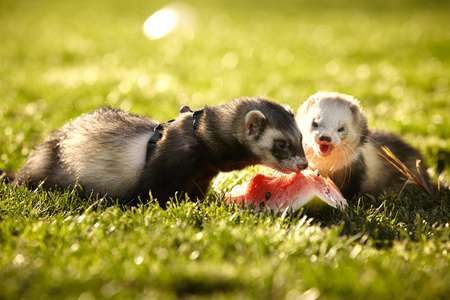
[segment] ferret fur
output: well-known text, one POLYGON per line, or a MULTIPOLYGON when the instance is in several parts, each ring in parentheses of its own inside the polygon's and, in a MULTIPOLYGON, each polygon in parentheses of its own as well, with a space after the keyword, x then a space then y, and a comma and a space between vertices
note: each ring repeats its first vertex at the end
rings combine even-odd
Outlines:
POLYGON ((428 180, 424 161, 418 151, 403 141, 395 134, 374 129, 368 128, 367 121, 357 101, 352 96, 336 93, 319 92, 311 97, 298 108, 296 118, 303 136, 303 146, 311 169, 317 170, 320 175, 330 177, 341 190, 344 196, 349 199, 359 194, 369 194, 378 196, 390 188, 398 188, 404 186, 407 178, 403 175, 393 166, 376 152, 384 153, 382 146, 389 148, 393 153, 399 159, 417 176, 416 159, 421 160, 421 173, 428 180))
POLYGON ((211 181, 218 173, 241 169, 250 165, 262 164, 284 172, 298 171, 307 167, 307 162, 302 147, 301 135, 292 113, 276 103, 259 97, 239 98, 220 106, 206 106, 195 130, 193 124, 193 117, 191 113, 183 113, 174 121, 164 127, 162 138, 157 143, 155 148, 147 148, 148 142, 159 122, 150 119, 108 107, 80 116, 54 132, 32 152, 23 168, 18 172, 15 183, 35 187, 41 184, 45 189, 58 188, 73 188, 76 183, 88 194, 92 193, 121 199, 122 203, 132 203, 139 199, 145 202, 150 198, 150 193, 163 207, 171 197, 182 197, 186 194, 191 198, 203 198, 211 181))

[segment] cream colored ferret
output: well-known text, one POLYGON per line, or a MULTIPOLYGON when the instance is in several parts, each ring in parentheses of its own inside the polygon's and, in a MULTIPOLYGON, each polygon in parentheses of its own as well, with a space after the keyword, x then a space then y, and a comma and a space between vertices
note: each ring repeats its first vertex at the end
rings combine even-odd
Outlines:
POLYGON ((422 158, 417 151, 394 134, 374 129, 368 128, 367 121, 357 101, 352 96, 336 93, 320 92, 313 95, 298 108, 296 119, 303 136, 303 147, 311 169, 317 170, 320 175, 330 177, 340 189, 346 198, 351 198, 356 195, 365 193, 377 196, 390 188, 395 188, 403 186, 407 178, 382 157, 377 154, 376 150, 384 153, 381 149, 382 145, 389 148, 413 173, 417 175, 416 162, 417 158, 421 160, 421 172, 426 177, 426 168, 422 158))

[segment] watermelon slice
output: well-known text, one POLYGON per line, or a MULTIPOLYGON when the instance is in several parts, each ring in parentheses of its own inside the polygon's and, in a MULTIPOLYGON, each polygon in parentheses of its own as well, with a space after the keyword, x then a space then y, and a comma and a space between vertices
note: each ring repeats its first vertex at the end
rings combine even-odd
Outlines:
POLYGON ((317 175, 312 170, 304 170, 300 172, 288 174, 278 174, 271 176, 259 173, 255 174, 248 183, 234 188, 225 198, 227 203, 235 202, 239 205, 253 205, 257 211, 269 209, 273 211, 284 211, 288 209, 297 210, 308 203, 312 202, 315 207, 320 203, 325 203, 335 208, 342 209, 347 206, 347 202, 343 197, 339 190, 331 180, 317 175))

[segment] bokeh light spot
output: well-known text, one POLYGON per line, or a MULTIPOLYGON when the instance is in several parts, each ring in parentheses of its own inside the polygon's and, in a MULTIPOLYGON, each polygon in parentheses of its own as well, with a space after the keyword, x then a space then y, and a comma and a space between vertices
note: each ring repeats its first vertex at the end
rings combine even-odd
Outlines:
POLYGON ((229 52, 225 54, 222 59, 222 66, 227 69, 234 69, 237 65, 239 61, 239 58, 236 53, 232 52, 229 52))
POLYGON ((152 39, 157 39, 163 37, 174 29, 178 21, 177 17, 171 10, 163 9, 156 12, 147 19, 143 25, 143 29, 145 34, 152 39))
POLYGON ((294 59, 294 55, 290 51, 286 49, 283 49, 279 51, 276 57, 278 63, 283 66, 288 66, 292 63, 294 59))
POLYGON ((366 79, 370 76, 371 72, 371 71, 370 67, 366 64, 360 64, 356 69, 356 76, 360 79, 366 79))
POLYGON ((326 64, 325 69, 325 71, 330 75, 335 75, 339 73, 340 68, 339 64, 335 61, 330 61, 326 64))

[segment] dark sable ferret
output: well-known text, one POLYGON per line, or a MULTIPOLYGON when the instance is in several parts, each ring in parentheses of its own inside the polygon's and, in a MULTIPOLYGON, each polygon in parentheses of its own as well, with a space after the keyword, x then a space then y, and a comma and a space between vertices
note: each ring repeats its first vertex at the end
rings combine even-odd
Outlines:
POLYGON ((299 107, 296 117, 303 136, 303 146, 311 169, 317 170, 320 175, 330 177, 341 190, 345 198, 351 198, 355 195, 365 193, 377 196, 389 188, 396 188, 405 184, 406 178, 399 171, 383 158, 377 154, 377 150, 383 153, 381 146, 388 147, 417 177, 416 159, 421 160, 421 173, 428 179, 426 175, 426 168, 422 158, 417 151, 394 134, 368 128, 367 121, 356 100, 352 97, 344 94, 319 92, 311 97, 299 107))
POLYGON ((25 165, 18 173, 15 182, 33 187, 41 184, 45 188, 72 188, 77 182, 86 193, 93 193, 121 199, 125 204, 139 198, 144 201, 149 199, 149 192, 162 206, 177 193, 181 198, 185 194, 192 198, 203 198, 213 177, 222 171, 238 170, 250 165, 260 164, 268 166, 283 172, 292 172, 302 170, 308 166, 302 147, 301 135, 292 113, 277 103, 261 98, 253 98, 240 98, 219 106, 206 106, 203 110, 193 113, 183 113, 173 122, 165 124, 161 132, 154 129, 159 124, 153 120, 111 108, 103 108, 81 116, 55 131, 40 145, 32 152, 25 165))

